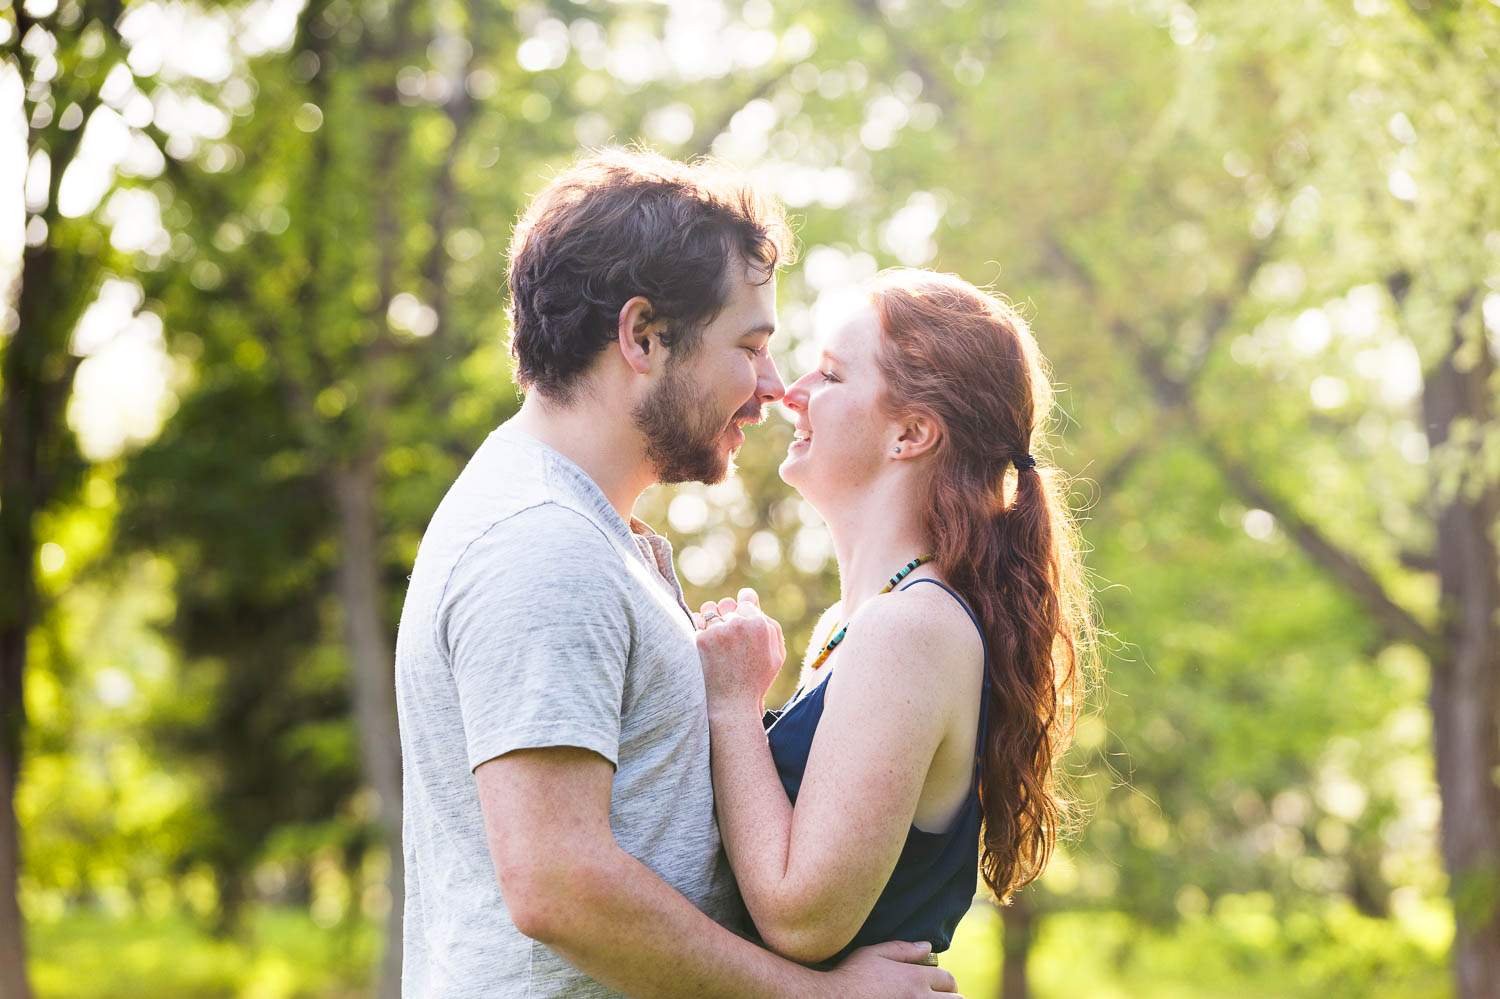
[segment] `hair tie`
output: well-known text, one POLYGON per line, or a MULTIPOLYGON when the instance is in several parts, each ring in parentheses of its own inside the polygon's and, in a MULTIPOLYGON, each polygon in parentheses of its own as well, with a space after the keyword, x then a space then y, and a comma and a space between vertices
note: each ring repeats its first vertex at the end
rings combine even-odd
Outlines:
POLYGON ((1012 459, 1018 471, 1030 469, 1034 469, 1037 463, 1034 457, 1028 454, 1017 456, 1012 459))

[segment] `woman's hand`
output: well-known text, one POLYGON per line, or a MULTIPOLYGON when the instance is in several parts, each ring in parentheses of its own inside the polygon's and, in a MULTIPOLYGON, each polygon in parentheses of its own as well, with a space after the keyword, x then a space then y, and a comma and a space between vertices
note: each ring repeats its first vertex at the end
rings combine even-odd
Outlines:
POLYGON ((704 603, 694 621, 699 627, 697 643, 703 670, 710 711, 726 708, 753 710, 757 715, 761 712, 765 693, 777 675, 785 659, 786 649, 781 628, 775 620, 762 613, 756 592, 748 587, 739 591, 738 597, 704 603))

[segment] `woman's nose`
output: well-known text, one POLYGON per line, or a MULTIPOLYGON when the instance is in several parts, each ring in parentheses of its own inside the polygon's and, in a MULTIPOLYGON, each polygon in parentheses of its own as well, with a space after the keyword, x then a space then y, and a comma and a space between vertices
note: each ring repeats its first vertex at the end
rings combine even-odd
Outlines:
POLYGON ((795 412, 805 408, 808 393, 807 386, 807 376, 802 377, 786 389, 782 402, 785 407, 795 412))

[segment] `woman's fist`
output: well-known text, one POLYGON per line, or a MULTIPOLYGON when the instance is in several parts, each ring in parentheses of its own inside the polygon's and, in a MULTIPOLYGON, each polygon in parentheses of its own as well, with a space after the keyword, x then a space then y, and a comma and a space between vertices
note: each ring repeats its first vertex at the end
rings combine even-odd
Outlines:
POLYGON ((781 626, 762 612, 754 589, 740 589, 737 597, 704 603, 695 617, 698 626, 697 641, 710 708, 742 701, 759 714, 767 690, 783 664, 786 652, 781 626))

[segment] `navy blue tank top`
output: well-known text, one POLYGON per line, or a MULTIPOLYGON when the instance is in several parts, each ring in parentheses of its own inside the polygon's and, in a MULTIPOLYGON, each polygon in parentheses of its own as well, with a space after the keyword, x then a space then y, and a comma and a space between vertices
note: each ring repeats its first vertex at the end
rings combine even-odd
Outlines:
MULTIPOLYGON (((891 877, 857 935, 830 962, 839 960, 857 947, 894 940, 931 942, 934 953, 948 950, 956 925, 969 908, 977 889, 981 815, 978 796, 978 748, 983 745, 989 683, 986 667, 973 778, 969 795, 947 831, 932 834, 912 826, 891 877)), ((768 712, 764 718, 773 759, 789 799, 795 805, 813 739, 824 705, 826 679, 800 700, 795 699, 779 711, 768 712)), ((988 645, 976 615, 960 595, 939 580, 923 578, 907 583, 901 590, 923 582, 940 586, 958 601, 980 632, 987 666, 988 645)))

